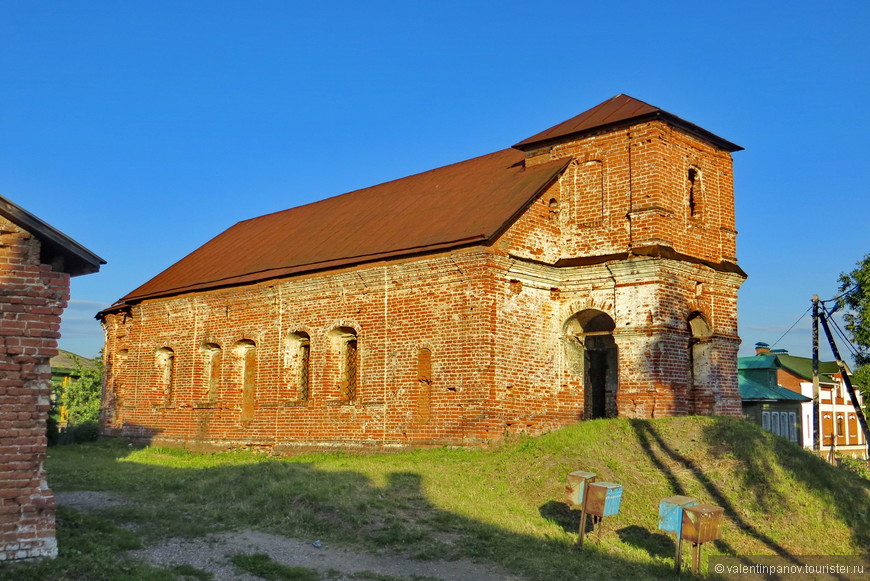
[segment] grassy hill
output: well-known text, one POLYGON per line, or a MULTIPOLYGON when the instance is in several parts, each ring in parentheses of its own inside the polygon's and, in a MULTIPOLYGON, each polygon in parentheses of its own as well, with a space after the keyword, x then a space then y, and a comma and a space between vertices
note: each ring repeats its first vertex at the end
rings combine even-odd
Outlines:
MULTIPOLYGON (((126 495, 137 503, 107 510, 100 515, 112 523, 136 523, 136 534, 143 543, 178 534, 199 535, 209 531, 248 528, 370 550, 395 550, 422 558, 477 558, 495 562, 511 573, 530 580, 574 579, 673 578, 674 538, 657 531, 658 502, 679 493, 726 508, 722 540, 704 548, 704 552, 745 555, 864 554, 870 546, 870 481, 833 466, 744 420, 690 417, 653 420, 612 419, 584 422, 538 438, 513 439, 484 450, 431 449, 385 454, 330 453, 281 458, 241 451, 207 455, 164 449, 132 449, 116 441, 51 449, 48 467, 50 484, 57 490, 104 490, 126 495), (621 514, 604 520, 601 537, 591 536, 582 550, 573 549, 579 516, 563 504, 566 473, 577 470, 594 471, 600 479, 624 485, 621 514)), ((58 520, 62 559, 65 545, 75 545, 75 516, 66 512, 58 520)))

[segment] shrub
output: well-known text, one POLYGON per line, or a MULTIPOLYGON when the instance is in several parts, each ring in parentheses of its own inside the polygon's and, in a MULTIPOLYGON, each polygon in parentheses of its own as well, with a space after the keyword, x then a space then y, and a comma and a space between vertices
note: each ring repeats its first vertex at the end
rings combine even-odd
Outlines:
POLYGON ((94 441, 98 438, 102 387, 102 367, 99 363, 96 367, 86 368, 76 361, 76 369, 73 375, 76 379, 67 385, 58 384, 53 386, 52 408, 50 412, 47 427, 48 445, 67 444, 94 441), (67 425, 59 429, 59 425, 64 419, 67 425))
POLYGON ((77 365, 77 379, 64 389, 61 395, 61 405, 66 409, 68 425, 73 426, 89 422, 99 422, 102 385, 102 369, 99 365, 94 368, 87 368, 77 365))
POLYGON ((849 457, 838 457, 838 465, 842 468, 866 479, 870 479, 870 468, 868 468, 868 461, 849 457))
POLYGON ((86 442, 92 442, 97 440, 99 436, 99 421, 87 421, 73 425, 68 425, 68 427, 60 431, 57 440, 57 444, 76 444, 86 442))

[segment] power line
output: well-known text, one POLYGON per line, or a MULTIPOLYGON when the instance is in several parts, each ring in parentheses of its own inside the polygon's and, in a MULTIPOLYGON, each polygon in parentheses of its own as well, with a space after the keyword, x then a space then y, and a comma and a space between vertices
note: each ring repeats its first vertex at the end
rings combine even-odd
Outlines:
POLYGON ((859 354, 859 351, 852 342, 836 320, 832 317, 830 312, 825 308, 825 314, 827 319, 833 326, 836 333, 840 337, 851 353, 854 358, 859 354))
POLYGON ((800 321, 809 313, 813 306, 811 306, 795 321, 784 334, 778 338, 771 346, 772 347, 776 346, 800 321))
POLYGON ((844 292, 838 296, 831 299, 819 301, 823 304, 826 303, 839 301, 840 299, 849 295, 853 293, 859 289, 859 285, 855 284, 853 287, 844 292))

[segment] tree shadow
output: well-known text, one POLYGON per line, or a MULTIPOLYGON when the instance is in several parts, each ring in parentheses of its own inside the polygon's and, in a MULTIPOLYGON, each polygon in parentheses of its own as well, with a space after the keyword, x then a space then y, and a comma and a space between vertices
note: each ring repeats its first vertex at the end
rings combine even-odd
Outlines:
MULTIPOLYGON (((655 466, 666 478, 673 493, 680 495, 689 495, 677 474, 667 463, 665 459, 686 469, 705 490, 712 502, 723 508, 727 517, 743 532, 761 542, 773 552, 797 564, 801 562, 772 538, 744 519, 733 504, 712 480, 691 460, 670 447, 653 426, 649 420, 633 419, 629 421, 640 445, 655 466)), ((721 539, 716 542, 716 547, 724 553, 736 556, 736 551, 725 541, 721 539)))
MULTIPOLYGON (((676 547, 673 537, 643 526, 650 512, 614 532, 605 525, 604 543, 590 542, 579 553, 573 548, 579 525, 579 512, 554 499, 563 488, 548 477, 544 486, 553 490, 524 508, 554 524, 552 537, 520 533, 498 525, 500 516, 483 522, 436 506, 425 495, 422 473, 404 469, 382 474, 379 485, 360 472, 318 468, 304 458, 275 458, 265 455, 248 455, 247 464, 223 464, 206 468, 138 461, 126 446, 111 446, 95 463, 82 456, 77 460, 89 470, 75 470, 76 481, 65 485, 92 491, 86 477, 95 470, 112 472, 112 488, 136 499, 136 508, 115 511, 116 518, 153 519, 139 529, 152 538, 169 532, 202 536, 204 530, 214 531, 247 528, 303 539, 319 539, 368 551, 391 550, 426 559, 472 558, 493 562, 526 579, 583 578, 630 578, 673 578, 671 560, 676 547), (643 561, 642 551, 654 561, 643 561)), ((634 451, 639 477, 647 478, 654 469, 657 492, 695 496, 701 486, 712 503, 722 506, 731 522, 746 536, 737 541, 756 539, 773 553, 797 563, 794 555, 739 513, 741 498, 715 483, 682 447, 682 431, 672 434, 655 425, 656 421, 625 419, 606 424, 607 432, 586 430, 612 447, 634 438, 640 447, 634 451)), ((702 423, 704 446, 736 456, 746 465, 746 498, 775 498, 769 492, 755 491, 754 486, 771 486, 772 482, 753 474, 778 466, 780 457, 791 471, 806 470, 806 462, 790 461, 792 449, 779 449, 775 443, 772 458, 768 439, 758 435, 759 430, 745 421, 721 421, 702 423), (767 449, 767 456, 755 458, 767 449)), ((539 462, 582 465, 612 479, 607 462, 600 459, 600 441, 590 448, 592 455, 572 457, 565 452, 577 449, 576 432, 566 431, 564 448, 556 448, 551 440, 539 462), (558 460, 544 460, 552 449, 558 460)), ((823 492, 836 490, 835 470, 819 460, 819 472, 803 476, 823 492)), ((843 515, 858 538, 867 538, 857 532, 870 530, 860 515, 866 503, 862 501, 853 506, 855 515, 843 515)), ((723 539, 713 543, 719 553, 736 555, 736 549, 723 539)), ((626 505, 644 487, 638 482, 626 486, 626 505)), ((856 487, 857 478, 851 478, 853 498, 866 500, 866 488, 856 487)), ((543 492, 540 481, 525 475, 516 482, 537 487, 543 492)), ((170 457, 177 453, 161 448, 159 456, 170 457)), ((848 501, 837 498, 838 510, 848 501)), ((587 533, 592 531, 591 519, 587 520, 587 533)), ((452 494, 461 495, 470 491, 456 490, 452 494)))
POLYGON ((857 509, 853 499, 865 498, 870 490, 870 481, 835 468, 814 454, 785 440, 748 427, 739 422, 716 423, 705 427, 704 437, 709 446, 715 446, 717 442, 727 441, 737 443, 728 451, 743 467, 744 483, 755 492, 760 501, 764 500, 767 490, 771 489, 769 478, 774 473, 771 469, 773 459, 796 480, 803 483, 808 489, 816 491, 838 491, 838 494, 828 494, 839 517, 850 527, 856 545, 870 547, 870 513, 857 509))
MULTIPOLYGON (((579 552, 567 538, 543 538, 517 532, 439 508, 426 497, 422 474, 406 470, 386 474, 384 484, 379 486, 359 472, 322 470, 302 460, 261 456, 246 464, 190 467, 139 462, 138 456, 94 447, 95 452, 107 456, 92 464, 95 470, 111 471, 112 489, 135 501, 128 507, 106 509, 103 513, 152 541, 182 534, 201 535, 204 528, 212 532, 249 529, 305 540, 319 539, 326 543, 373 552, 393 551, 420 559, 469 559, 495 564, 507 576, 517 576, 532 581, 562 578, 622 578, 673 579, 673 568, 664 563, 633 561, 612 553, 595 543, 579 552)), ((540 507, 541 515, 576 535, 580 514, 553 500, 540 507)), ((99 478, 77 470, 70 474, 51 473, 60 489, 82 489, 99 478)), ((652 547, 651 541, 635 531, 617 533, 633 544, 652 547)), ((160 449, 159 453, 171 462, 176 454, 183 460, 186 453, 160 449)))

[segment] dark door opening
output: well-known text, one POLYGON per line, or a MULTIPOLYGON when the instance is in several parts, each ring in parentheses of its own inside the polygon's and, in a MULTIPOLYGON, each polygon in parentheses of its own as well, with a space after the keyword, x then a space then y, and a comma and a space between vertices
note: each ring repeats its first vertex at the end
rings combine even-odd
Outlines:
POLYGON ((587 351, 588 390, 586 392, 586 408, 589 410, 588 419, 594 419, 607 417, 607 392, 606 394, 608 364, 607 351, 587 351))
POLYGON ((618 348, 613 335, 615 324, 612 318, 606 313, 593 309, 588 309, 577 313, 567 320, 564 327, 566 351, 566 361, 570 372, 581 379, 583 394, 582 419, 610 418, 618 416, 617 395, 619 380, 619 369, 618 348))

